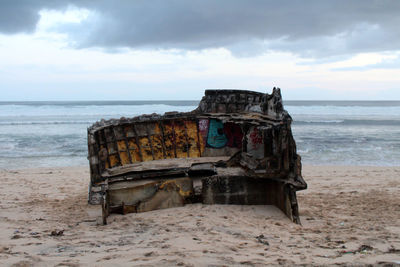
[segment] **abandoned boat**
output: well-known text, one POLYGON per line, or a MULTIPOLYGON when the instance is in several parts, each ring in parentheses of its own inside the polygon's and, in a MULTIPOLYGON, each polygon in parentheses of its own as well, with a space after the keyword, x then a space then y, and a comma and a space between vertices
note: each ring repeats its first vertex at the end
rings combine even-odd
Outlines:
POLYGON ((88 129, 88 156, 90 167, 89 203, 102 205, 103 224, 107 224, 107 218, 110 213, 129 213, 181 206, 187 203, 222 204, 274 205, 284 212, 293 222, 300 224, 296 191, 306 189, 307 185, 301 176, 301 158, 296 152, 296 145, 291 132, 291 117, 283 107, 280 89, 274 88, 272 94, 267 94, 244 90, 207 90, 197 109, 190 112, 170 112, 163 115, 155 114, 97 122, 88 129))

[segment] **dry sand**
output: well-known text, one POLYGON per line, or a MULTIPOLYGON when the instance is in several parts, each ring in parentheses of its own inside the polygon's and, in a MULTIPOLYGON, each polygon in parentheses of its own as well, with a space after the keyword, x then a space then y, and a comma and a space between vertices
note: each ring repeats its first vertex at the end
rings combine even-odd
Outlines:
POLYGON ((400 263, 400 189, 399 185, 400 167, 322 167, 306 166, 302 171, 309 186, 308 190, 298 192, 301 219, 304 226, 293 224, 276 208, 269 206, 250 206, 220 205, 210 206, 198 204, 188 205, 184 207, 129 215, 111 215, 107 226, 99 225, 100 207, 87 205, 87 189, 89 174, 87 167, 35 169, 14 171, 0 170, 0 264, 6 266, 133 266, 139 265, 160 266, 257 265, 325 265, 338 264, 351 265, 400 263))

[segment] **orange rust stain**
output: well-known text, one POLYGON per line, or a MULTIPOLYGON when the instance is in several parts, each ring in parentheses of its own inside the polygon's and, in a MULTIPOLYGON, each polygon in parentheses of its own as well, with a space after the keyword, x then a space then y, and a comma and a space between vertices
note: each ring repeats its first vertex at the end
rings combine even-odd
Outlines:
POLYGON ((120 152, 121 162, 122 165, 130 164, 131 162, 130 163, 128 152, 120 152))
POLYGON ((188 157, 187 150, 188 152, 187 142, 185 132, 185 127, 183 121, 179 121, 177 120, 174 125, 175 127, 176 148, 177 159, 178 158, 184 158, 188 157))
POLYGON ((153 149, 154 157, 155 160, 160 159, 164 159, 163 153, 162 136, 162 132, 158 123, 149 123, 147 126, 151 143, 153 149))
POLYGON ((120 165, 118 158, 116 155, 109 155, 110 165, 111 165, 110 167, 112 168, 116 166, 120 165))
POLYGON ((132 163, 136 162, 140 162, 141 161, 140 152, 139 154, 139 149, 136 143, 136 139, 134 138, 130 139, 128 139, 128 146, 129 148, 132 161, 132 163))
POLYGON ((175 158, 174 149, 174 144, 173 137, 174 139, 173 128, 171 122, 165 122, 164 125, 164 141, 166 150, 165 152, 166 158, 175 158))
POLYGON ((148 137, 139 137, 139 142, 141 149, 142 153, 143 161, 149 161, 153 160, 153 158, 151 148, 148 137))
POLYGON ((125 140, 122 140, 117 142, 118 150, 121 151, 126 151, 127 147, 126 149, 126 145, 125 140))
POLYGON ((139 162, 141 161, 140 154, 139 155, 138 151, 130 150, 129 152, 131 156, 132 162, 132 163, 139 162))
POLYGON ((162 159, 164 158, 163 154, 162 137, 161 135, 152 135, 150 138, 152 143, 154 155, 154 159, 156 160, 158 159, 162 159))
POLYGON ((133 149, 134 150, 138 149, 135 138, 131 138, 133 139, 128 139, 128 146, 131 151, 133 149))
POLYGON ((189 149, 189 153, 190 157, 200 157, 200 152, 198 148, 198 137, 197 139, 198 134, 197 125, 195 121, 185 121, 185 123, 187 130, 188 139, 189 149))

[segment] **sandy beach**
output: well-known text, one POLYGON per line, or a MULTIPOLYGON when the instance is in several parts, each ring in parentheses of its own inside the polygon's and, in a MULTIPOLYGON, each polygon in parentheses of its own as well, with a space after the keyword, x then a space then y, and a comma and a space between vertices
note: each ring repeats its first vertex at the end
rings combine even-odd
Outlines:
POLYGON ((380 265, 400 263, 400 189, 399 185, 400 167, 311 166, 304 166, 303 175, 310 188, 298 193, 302 226, 294 224, 273 206, 202 205, 194 204, 183 207, 128 215, 111 215, 106 226, 100 225, 100 207, 87 205, 87 188, 89 181, 88 167, 73 167, 14 170, 0 170, 0 262, 2 266, 182 266, 227 266, 238 265, 261 266, 268 264, 275 265, 356 265, 373 264, 380 265))

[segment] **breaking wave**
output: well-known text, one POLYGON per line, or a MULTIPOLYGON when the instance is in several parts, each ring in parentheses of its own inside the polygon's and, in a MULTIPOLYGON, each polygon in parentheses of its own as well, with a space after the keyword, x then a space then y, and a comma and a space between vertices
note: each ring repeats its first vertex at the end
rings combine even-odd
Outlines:
MULTIPOLYGON (((9 169, 27 167, 71 166, 78 165, 87 165, 87 144, 86 135, 87 127, 98 120, 125 117, 132 117, 142 114, 158 113, 162 114, 167 111, 190 111, 196 108, 198 101, 149 101, 143 102, 137 101, 123 102, 113 101, 101 102, 38 102, 10 103, 0 102, 0 167, 9 169)), ((341 102, 333 101, 286 101, 285 107, 293 118, 292 130, 296 141, 298 152, 301 156, 304 164, 321 165, 399 165, 400 153, 400 101, 383 102, 379 101, 372 102, 346 101, 341 102)))
POLYGON ((345 119, 341 120, 294 120, 293 123, 298 125, 305 124, 333 124, 340 125, 338 124, 345 125, 355 125, 353 126, 360 125, 374 125, 379 126, 377 125, 384 126, 400 126, 400 120, 369 120, 357 119, 359 120, 353 119, 345 119))

